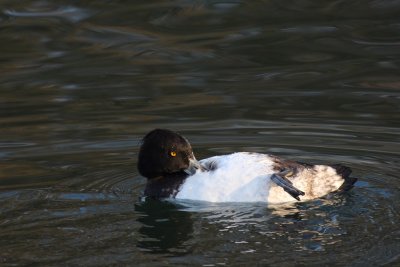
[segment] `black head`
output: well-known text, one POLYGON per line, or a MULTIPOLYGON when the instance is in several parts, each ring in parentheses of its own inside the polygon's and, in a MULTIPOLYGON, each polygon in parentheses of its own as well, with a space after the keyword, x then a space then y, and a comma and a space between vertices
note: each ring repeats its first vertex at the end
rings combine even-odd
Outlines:
POLYGON ((138 162, 138 169, 141 175, 150 179, 175 173, 184 172, 189 174, 193 173, 193 169, 199 168, 199 165, 195 159, 193 153, 190 143, 182 136, 172 131, 163 129, 156 129, 148 133, 144 138, 143 138, 139 153, 138 162))

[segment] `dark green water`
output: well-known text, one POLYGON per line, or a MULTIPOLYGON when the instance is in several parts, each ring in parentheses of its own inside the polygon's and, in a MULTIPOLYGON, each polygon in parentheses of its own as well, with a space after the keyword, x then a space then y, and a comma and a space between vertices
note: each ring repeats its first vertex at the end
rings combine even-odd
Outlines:
POLYGON ((257 266, 400 266, 400 2, 387 0, 363 1, 59 1, 10 1, 1 1, 0 10, 0 266, 257 266), (146 180, 135 170, 139 141, 145 133, 157 126, 178 130, 191 140, 198 158, 237 151, 264 152, 311 163, 341 163, 352 167, 354 176, 361 177, 353 191, 345 195, 288 206, 268 207, 264 204, 230 204, 138 202, 146 180))

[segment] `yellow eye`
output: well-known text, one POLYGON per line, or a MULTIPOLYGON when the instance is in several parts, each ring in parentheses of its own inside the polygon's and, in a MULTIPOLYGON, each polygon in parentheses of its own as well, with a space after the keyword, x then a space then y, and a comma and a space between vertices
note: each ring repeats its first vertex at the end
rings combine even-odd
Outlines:
POLYGON ((174 157, 178 154, 174 151, 171 151, 170 154, 173 158, 174 157))

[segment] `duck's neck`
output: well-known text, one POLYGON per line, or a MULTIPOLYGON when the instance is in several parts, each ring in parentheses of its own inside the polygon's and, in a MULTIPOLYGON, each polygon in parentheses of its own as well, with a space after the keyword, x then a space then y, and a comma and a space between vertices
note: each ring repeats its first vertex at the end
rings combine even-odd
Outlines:
POLYGON ((156 177, 154 178, 148 179, 146 187, 144 192, 145 196, 153 198, 162 198, 175 197, 179 191, 180 187, 185 180, 189 176, 183 172, 177 172, 179 173, 174 173, 156 177))

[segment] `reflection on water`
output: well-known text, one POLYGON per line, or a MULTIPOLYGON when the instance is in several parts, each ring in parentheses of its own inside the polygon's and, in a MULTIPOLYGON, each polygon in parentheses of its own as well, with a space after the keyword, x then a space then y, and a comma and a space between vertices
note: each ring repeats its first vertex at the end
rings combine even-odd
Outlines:
POLYGON ((0 11, 0 227, 0 265, 116 265, 155 266, 171 264, 184 265, 335 265, 372 266, 399 263, 399 169, 400 158, 399 3, 382 0, 325 3, 320 1, 267 1, 251 2, 229 1, 161 1, 107 2, 30 0, 26 1, 3 1, 0 11), (359 181, 351 193, 305 203, 273 207, 258 203, 215 204, 207 203, 138 201, 145 183, 135 167, 139 141, 146 132, 158 126, 180 131, 189 138, 199 158, 236 151, 271 153, 305 162, 326 163, 336 162, 351 166, 359 181))
MULTIPOLYGON (((358 203, 357 199, 365 197, 356 193, 351 193, 305 203, 296 203, 291 205, 266 207, 263 203, 256 204, 236 203, 212 204, 208 203, 179 201, 171 203, 165 202, 154 203, 151 201, 138 204, 135 210, 144 216, 138 220, 143 223, 139 232, 142 236, 138 246, 151 253, 163 253, 177 255, 187 258, 204 253, 216 254, 229 252, 230 258, 218 262, 229 265, 241 262, 245 264, 251 262, 256 262, 280 264, 297 261, 302 262, 299 258, 315 255, 311 261, 317 265, 335 261, 338 265, 355 264, 378 264, 384 261, 391 262, 400 252, 394 245, 392 241, 384 244, 388 236, 375 236, 371 236, 360 245, 360 240, 364 238, 366 233, 373 231, 384 233, 387 226, 371 222, 372 218, 383 216, 377 202, 370 197, 366 197, 365 201, 358 203), (350 252, 343 253, 339 260, 331 251, 340 251, 344 248, 351 248, 350 252), (382 246, 374 252, 367 248, 377 242, 382 246), (382 255, 382 251, 387 251, 386 256, 382 255), (156 210, 153 205, 159 205, 156 210), (287 252, 289 246, 291 254, 287 252)), ((207 264, 213 262, 203 258, 197 264, 207 264)), ((389 228, 393 227, 395 222, 391 221, 389 228)), ((396 230, 393 234, 398 239, 398 234, 396 230)))
POLYGON ((138 240, 138 247, 150 253, 165 253, 172 252, 172 255, 176 255, 180 253, 189 253, 183 243, 193 237, 193 222, 190 213, 180 210, 174 205, 167 202, 151 201, 136 206, 135 210, 143 215, 137 219, 142 225, 138 232, 142 237, 138 240))

